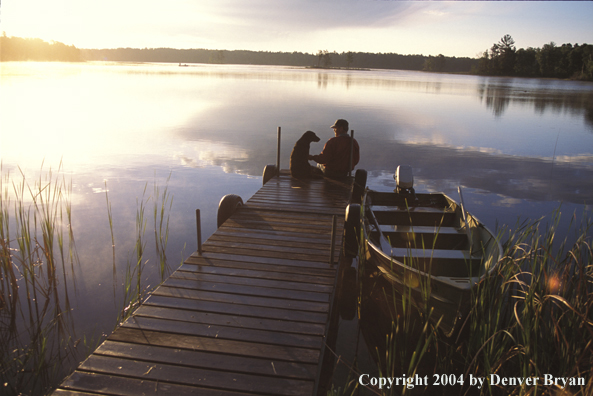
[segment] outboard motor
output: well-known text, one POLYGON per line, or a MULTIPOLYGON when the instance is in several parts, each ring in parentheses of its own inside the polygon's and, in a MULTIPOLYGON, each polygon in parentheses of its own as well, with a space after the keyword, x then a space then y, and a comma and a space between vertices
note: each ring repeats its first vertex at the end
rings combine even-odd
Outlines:
POLYGON ((413 179, 412 167, 408 165, 400 165, 397 169, 394 176, 397 186, 395 192, 405 197, 406 197, 407 205, 411 207, 416 206, 418 202, 413 185, 414 180, 413 179))
POLYGON ((413 207, 417 205, 418 199, 415 194, 415 191, 413 187, 414 182, 412 168, 410 165, 400 165, 396 170, 394 177, 396 181, 396 186, 395 192, 405 197, 407 202, 406 206, 413 207))
POLYGON ((413 178, 412 167, 408 165, 399 165, 395 173, 394 177, 396 181, 396 192, 402 194, 414 194, 413 183, 414 182, 413 178))

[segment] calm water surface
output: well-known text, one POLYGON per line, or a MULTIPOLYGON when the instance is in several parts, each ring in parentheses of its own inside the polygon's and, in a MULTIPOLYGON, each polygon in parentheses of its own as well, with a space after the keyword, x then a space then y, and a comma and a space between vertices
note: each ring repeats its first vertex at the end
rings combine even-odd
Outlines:
MULTIPOLYGON (((174 269, 196 248, 194 211, 201 208, 204 239, 216 230, 216 208, 222 195, 236 193, 247 199, 260 188, 263 166, 275 162, 277 126, 282 128, 281 166, 287 168, 291 147, 305 130, 314 130, 323 140, 312 145, 311 152, 318 153, 334 132, 328 127, 338 118, 348 119, 362 150, 359 167, 368 170, 370 187, 393 190, 393 173, 398 164, 413 165, 417 191, 443 191, 457 199, 457 186, 462 186, 467 209, 493 229, 503 224, 514 226, 519 218, 538 218, 561 206, 564 228, 573 214, 590 213, 593 202, 593 84, 567 81, 450 75, 400 71, 326 71, 264 66, 139 64, 109 63, 66 64, 58 63, 2 63, 0 89, 0 150, 3 178, 21 179, 21 172, 30 182, 51 169, 72 181, 72 221, 80 262, 76 269, 76 297, 71 311, 76 337, 99 338, 112 330, 121 307, 123 270, 133 257, 135 221, 138 205, 153 194, 155 184, 172 194, 167 259, 174 269), (113 210, 117 275, 114 283, 113 256, 107 211, 106 190, 113 210)), ((155 257, 150 255, 144 282, 154 285, 160 281, 156 270, 149 269, 155 257)), ((149 209, 147 238, 150 242, 152 229, 149 209)))

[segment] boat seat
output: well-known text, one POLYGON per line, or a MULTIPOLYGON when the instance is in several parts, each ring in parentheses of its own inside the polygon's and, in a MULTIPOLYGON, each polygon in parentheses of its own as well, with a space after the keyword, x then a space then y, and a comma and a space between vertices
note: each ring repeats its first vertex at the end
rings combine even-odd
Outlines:
POLYGON ((372 209, 375 217, 380 225, 401 225, 408 226, 413 223, 415 226, 442 227, 448 227, 454 225, 456 217, 455 212, 448 209, 428 208, 424 208, 400 209, 392 208, 388 210, 384 210, 373 207, 372 209))
POLYGON ((396 194, 392 192, 386 192, 370 191, 369 193, 373 206, 382 205, 394 207, 404 207, 414 205, 425 207, 444 208, 448 207, 450 204, 446 198, 441 193, 418 193, 415 195, 417 199, 416 201, 411 200, 411 196, 396 194))
POLYGON ((413 226, 405 225, 407 226, 398 225, 380 224, 380 230, 383 232, 419 234, 443 234, 454 235, 459 234, 465 232, 454 227, 444 227, 420 226, 413 226))
POLYGON ((424 207, 410 207, 412 208, 394 206, 384 205, 373 205, 372 207, 373 211, 382 211, 409 212, 422 212, 439 214, 445 212, 454 212, 448 208, 424 207))
POLYGON ((464 277, 470 276, 470 271, 472 276, 476 276, 480 270, 483 258, 475 256, 470 256, 469 250, 423 249, 397 248, 391 248, 391 255, 392 257, 408 266, 418 269, 424 272, 428 272, 435 276, 464 277))
POLYGON ((395 225, 379 225, 380 229, 383 234, 389 241, 392 247, 399 248, 414 248, 457 249, 467 248, 468 243, 467 234, 462 230, 452 227, 407 226, 395 225))

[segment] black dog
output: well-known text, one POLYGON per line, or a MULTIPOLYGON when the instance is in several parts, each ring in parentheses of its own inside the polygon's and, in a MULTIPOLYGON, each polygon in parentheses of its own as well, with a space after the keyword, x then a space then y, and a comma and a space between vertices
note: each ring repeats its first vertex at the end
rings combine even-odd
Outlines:
POLYGON ((312 131, 306 131, 296 143, 292 151, 290 159, 290 170, 293 177, 307 178, 314 177, 318 175, 317 169, 309 164, 308 160, 310 145, 311 142, 319 142, 320 138, 312 131))

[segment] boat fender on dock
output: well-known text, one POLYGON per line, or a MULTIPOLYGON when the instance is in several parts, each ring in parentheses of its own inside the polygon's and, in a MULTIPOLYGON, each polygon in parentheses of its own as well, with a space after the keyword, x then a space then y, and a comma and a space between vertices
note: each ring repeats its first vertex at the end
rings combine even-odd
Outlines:
POLYGON ((357 169, 355 173, 354 182, 352 186, 351 194, 350 203, 357 204, 362 204, 362 196, 366 187, 367 177, 367 171, 363 169, 357 169))
POLYGON ((228 194, 223 197, 219 203, 217 215, 217 227, 219 227, 239 208, 244 204, 242 199, 240 196, 233 194, 228 194))
POLYGON ((353 257, 358 256, 358 250, 360 234, 361 212, 361 204, 353 204, 347 205, 346 212, 344 230, 345 239, 344 242, 344 247, 346 255, 353 257))
POLYGON ((278 170, 276 166, 271 164, 269 164, 264 167, 263 176, 263 181, 262 185, 264 185, 272 178, 278 175, 278 170))

